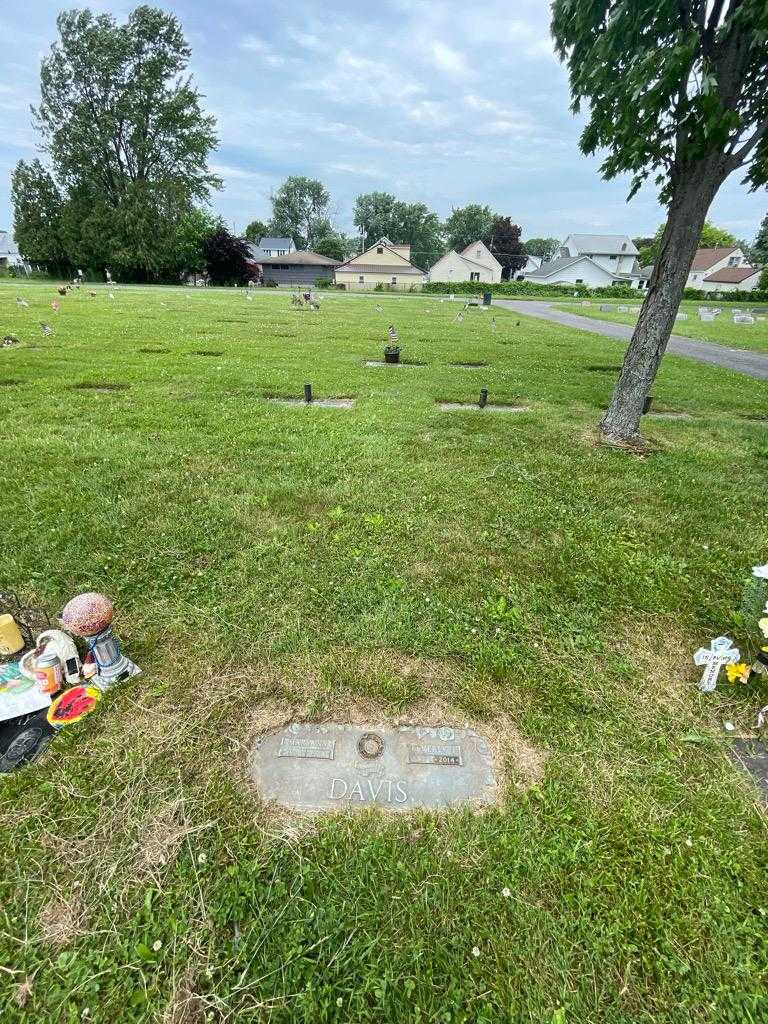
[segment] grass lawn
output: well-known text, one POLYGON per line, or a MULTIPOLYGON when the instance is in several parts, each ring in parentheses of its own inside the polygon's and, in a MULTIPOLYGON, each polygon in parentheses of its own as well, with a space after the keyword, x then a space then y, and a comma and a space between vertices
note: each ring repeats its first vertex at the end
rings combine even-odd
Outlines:
POLYGON ((754 635, 735 611, 749 566, 768 560, 766 384, 682 359, 666 357, 655 392, 660 404, 691 413, 691 419, 645 421, 659 450, 643 460, 591 444, 591 434, 622 361, 616 343, 506 312, 473 310, 457 325, 457 305, 424 298, 322 296, 320 313, 291 308, 288 294, 137 288, 69 294, 54 314, 50 285, 0 286, 0 325, 25 343, 0 352, 3 488, 2 586, 55 610, 82 589, 104 590, 117 601, 117 630, 144 673, 106 696, 96 714, 61 735, 38 763, 0 782, 0 1020, 10 1022, 293 1022, 481 1024, 754 1024, 768 1020, 768 916, 765 821, 754 790, 725 757, 724 719, 749 728, 768 691, 727 686, 704 698, 696 689, 692 650, 725 631, 751 654, 754 635), (501 807, 485 814, 296 818, 259 804, 244 775, 248 748, 256 731, 289 718, 472 722, 497 742, 507 783, 501 807), (490 401, 529 405, 524 413, 441 412, 437 400, 473 400, 486 385, 490 401), (355 397, 354 409, 292 408, 264 397, 298 395, 307 380, 318 397, 355 397), (393 321, 412 368, 365 368, 382 350, 393 321), (487 362, 485 369, 453 369, 459 361, 487 362), (57 331, 43 339, 41 319, 57 331))
MULTIPOLYGON (((739 302, 720 302, 713 299, 705 301, 684 301, 680 307, 680 312, 687 313, 690 318, 686 321, 676 320, 674 334, 723 345, 731 348, 746 349, 768 353, 768 306, 759 305, 744 298, 739 302), (764 318, 751 325, 733 323, 733 309, 748 311, 754 309, 762 311, 757 314, 764 318), (697 310, 706 305, 722 309, 722 313, 713 322, 701 322, 697 310)), ((557 303, 554 308, 579 315, 612 322, 633 325, 638 321, 637 313, 602 312, 599 307, 604 304, 638 306, 642 301, 641 295, 637 302, 630 300, 591 300, 592 306, 584 307, 581 302, 557 303)))

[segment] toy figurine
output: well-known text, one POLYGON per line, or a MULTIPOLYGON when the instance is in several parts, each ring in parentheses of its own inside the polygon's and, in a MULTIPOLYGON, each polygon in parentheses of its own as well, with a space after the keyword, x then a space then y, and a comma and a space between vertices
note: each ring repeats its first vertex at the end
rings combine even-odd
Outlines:
POLYGON ((88 676, 87 663, 95 662, 98 671, 92 682, 101 690, 107 690, 116 683, 140 673, 140 669, 122 653, 119 642, 111 627, 114 611, 113 603, 105 596, 94 592, 88 592, 79 595, 69 601, 59 615, 59 620, 64 628, 73 634, 82 637, 88 645, 89 651, 83 666, 83 676, 88 676))

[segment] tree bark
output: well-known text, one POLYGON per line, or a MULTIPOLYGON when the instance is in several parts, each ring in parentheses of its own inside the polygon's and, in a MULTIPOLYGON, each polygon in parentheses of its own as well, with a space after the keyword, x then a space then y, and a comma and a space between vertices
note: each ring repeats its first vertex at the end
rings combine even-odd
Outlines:
POLYGON ((652 386, 671 334, 704 223, 711 204, 720 186, 727 175, 720 157, 686 169, 677 176, 679 183, 673 194, 659 256, 654 268, 647 293, 608 409, 600 424, 600 436, 608 443, 637 448, 643 448, 640 426, 644 403, 652 386))

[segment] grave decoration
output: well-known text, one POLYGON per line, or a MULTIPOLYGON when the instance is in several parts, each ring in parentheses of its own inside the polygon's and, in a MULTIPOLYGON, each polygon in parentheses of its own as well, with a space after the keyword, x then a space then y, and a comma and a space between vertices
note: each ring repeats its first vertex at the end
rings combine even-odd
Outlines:
POLYGON ((439 810, 463 805, 486 806, 497 803, 499 792, 491 747, 483 736, 471 729, 439 726, 322 723, 295 723, 259 736, 250 757, 250 775, 262 798, 292 810, 306 813, 374 808, 390 812, 402 812, 420 808, 439 810))
POLYGON ((395 363, 399 363, 401 350, 398 343, 399 339, 396 329, 391 323, 387 332, 390 344, 385 346, 384 353, 385 362, 390 364, 395 363))
POLYGON ((720 671, 724 666, 729 683, 748 684, 758 676, 768 676, 768 565, 753 567, 752 574, 746 582, 743 590, 740 611, 746 621, 755 623, 760 634, 755 657, 751 665, 746 661, 742 661, 740 651, 732 645, 730 638, 721 636, 712 641, 709 649, 701 647, 694 656, 695 664, 706 667, 698 688, 704 692, 711 692, 715 690, 720 671))
POLYGON ((44 337, 48 337, 53 335, 54 333, 53 329, 46 323, 40 322, 41 331, 44 337))
POLYGON ((72 599, 59 615, 64 629, 53 629, 45 610, 23 606, 14 592, 0 592, 0 772, 9 772, 33 760, 50 742, 57 729, 79 720, 96 706, 102 691, 110 689, 116 682, 140 673, 138 667, 123 654, 111 627, 114 609, 111 601, 102 594, 86 593, 72 599), (84 639, 88 650, 82 661, 74 636, 84 639), (65 684, 70 688, 61 692, 65 684))
POLYGON ((8 334, 3 338, 2 343, 0 347, 7 348, 16 346, 20 344, 20 340, 17 336, 12 334, 8 334))
POLYGON ((16 303, 18 307, 24 308, 28 308, 30 303, 22 297, 16 297, 16 303))

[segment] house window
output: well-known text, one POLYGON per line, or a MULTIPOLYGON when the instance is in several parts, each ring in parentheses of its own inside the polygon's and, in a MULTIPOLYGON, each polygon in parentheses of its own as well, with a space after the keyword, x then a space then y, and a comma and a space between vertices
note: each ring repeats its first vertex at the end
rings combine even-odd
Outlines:
POLYGON ((618 255, 610 255, 610 257, 609 257, 611 261, 616 261, 618 257, 616 256, 618 255))
POLYGON ((473 282, 479 282, 480 278, 480 276, 479 272, 471 272, 470 275, 470 281, 473 282))
POLYGON ((578 284, 582 284, 584 283, 583 279, 576 279, 575 283, 578 284))
POLYGON ((397 283, 397 277, 395 276, 394 275, 391 279, 391 283, 392 285, 396 285, 397 283))
POLYGON ((359 275, 358 279, 358 283, 363 284, 364 282, 364 275, 359 275))
POLYGON ((730 257, 728 263, 729 267, 738 267, 740 263, 740 259, 737 255, 732 257, 730 257))
POLYGON ((481 255, 481 250, 479 247, 476 251, 476 258, 479 258, 481 255))
POLYGON ((378 246, 380 247, 377 247, 377 253, 378 255, 382 255, 384 252, 384 250, 382 246, 378 246))
POLYGON ((288 250, 277 250, 277 253, 275 253, 279 256, 285 255, 287 251, 288 250))

